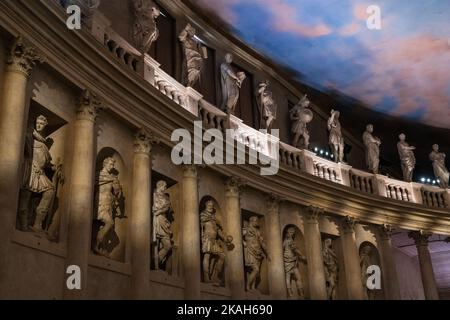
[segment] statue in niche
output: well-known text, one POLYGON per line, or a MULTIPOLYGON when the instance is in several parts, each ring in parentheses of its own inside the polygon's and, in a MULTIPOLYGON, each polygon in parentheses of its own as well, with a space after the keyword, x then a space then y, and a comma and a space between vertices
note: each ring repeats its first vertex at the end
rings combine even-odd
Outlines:
POLYGON ((366 128, 366 130, 363 134, 363 141, 366 148, 366 163, 370 171, 375 174, 379 174, 379 164, 380 160, 379 159, 381 140, 378 138, 373 136, 373 125, 369 124, 366 128))
POLYGON ((97 219, 103 224, 98 231, 94 248, 94 252, 100 255, 108 257, 110 252, 109 248, 109 243, 106 239, 109 232, 114 229, 116 217, 124 217, 121 207, 121 199, 123 195, 122 191, 122 187, 118 178, 118 172, 115 167, 116 161, 113 157, 108 157, 103 160, 103 166, 100 172, 96 183, 98 190, 96 195, 98 203, 97 214, 97 219))
POLYGON ((58 186, 64 183, 64 179, 62 171, 62 165, 59 160, 53 165, 50 150, 53 143, 53 139, 45 137, 45 132, 48 122, 46 116, 40 115, 35 119, 35 127, 27 133, 25 144, 24 169, 23 181, 20 200, 18 220, 18 228, 22 231, 31 231, 41 233, 51 225, 54 208, 54 203, 58 186), (40 198, 37 207, 33 209, 35 214, 34 222, 30 228, 31 213, 29 209, 32 204, 32 198, 36 197, 40 198))
POLYGON ((367 283, 368 277, 367 271, 370 265, 371 265, 370 258, 371 250, 372 250, 370 246, 366 245, 361 249, 360 258, 361 275, 363 288, 364 288, 364 295, 366 300, 375 300, 375 295, 374 297, 375 292, 367 287, 367 283))
POLYGON ((296 232, 295 228, 291 227, 287 229, 285 237, 283 243, 283 250, 284 264, 288 294, 289 298, 294 296, 294 292, 292 288, 292 282, 295 281, 299 300, 300 299, 304 299, 304 288, 303 283, 300 272, 299 267, 300 262, 306 262, 306 258, 301 254, 298 248, 295 243, 295 236, 296 232))
POLYGON ((225 61, 221 65, 221 78, 222 98, 222 102, 221 109, 227 112, 227 113, 234 114, 237 103, 239 99, 240 89, 244 80, 247 78, 244 72, 236 72, 232 66, 233 58, 232 54, 228 53, 225 56, 225 61))
POLYGON ((260 114, 260 129, 264 129, 271 130, 273 123, 276 119, 277 115, 277 105, 273 98, 272 92, 268 90, 270 84, 269 80, 264 82, 260 83, 257 91, 257 102, 260 114))
POLYGON ((155 191, 153 197, 153 206, 152 210, 153 218, 153 227, 152 240, 154 248, 154 265, 156 270, 161 269, 165 269, 165 264, 172 251, 173 245, 173 240, 172 223, 174 220, 173 215, 174 213, 169 196, 166 192, 167 188, 167 183, 162 180, 157 182, 155 191))
POLYGON ((222 226, 217 219, 215 206, 213 200, 208 200, 205 204, 205 208, 200 214, 202 247, 201 250, 203 257, 203 280, 207 283, 213 283, 214 285, 221 286, 223 282, 223 278, 222 273, 225 260, 224 242, 229 249, 231 246, 232 238, 231 236, 225 237, 222 226))
POLYGON ((329 143, 336 162, 344 162, 344 139, 342 134, 340 120, 339 122, 340 113, 339 111, 331 110, 331 116, 328 120, 327 124, 329 133, 329 143))
POLYGON ((157 19, 160 15, 160 10, 154 6, 153 2, 149 0, 133 0, 133 5, 135 20, 133 27, 133 37, 135 42, 138 47, 143 53, 147 53, 150 49, 152 44, 158 39, 159 35, 159 31, 157 27, 157 19))
POLYGON ((450 174, 445 164, 446 154, 444 153, 439 152, 439 145, 435 144, 432 146, 432 150, 433 149, 429 156, 429 157, 432 162, 434 172, 435 176, 439 181, 439 186, 444 189, 449 188, 449 180, 450 174))
POLYGON ((266 245, 259 228, 259 219, 256 215, 249 218, 248 226, 243 228, 243 240, 244 254, 245 266, 248 270, 247 272, 246 291, 253 291, 257 290, 257 284, 260 277, 260 270, 262 262, 265 258, 270 261, 266 245))
POLYGON ((183 47, 184 57, 183 66, 184 64, 183 77, 183 84, 189 87, 194 87, 200 79, 201 72, 203 65, 203 59, 208 59, 207 52, 207 48, 205 47, 195 38, 196 34, 196 30, 188 23, 184 30, 183 30, 179 36, 179 39, 183 47))
POLYGON ((338 262, 336 253, 332 246, 332 239, 329 238, 324 241, 323 252, 323 258, 325 269, 325 276, 326 282, 327 296, 329 300, 336 300, 337 295, 338 273, 339 268, 338 267, 338 262))
POLYGON ((310 102, 306 95, 289 111, 291 123, 291 132, 293 136, 293 140, 292 145, 297 148, 304 149, 308 149, 309 147, 310 135, 307 126, 307 124, 311 122, 313 118, 313 112, 309 108, 310 102))
POLYGON ((397 145, 398 151, 400 158, 404 181, 408 182, 412 182, 413 174, 415 167, 416 163, 416 159, 414 153, 415 147, 409 145, 406 141, 406 135, 402 133, 398 136, 400 140, 397 145))

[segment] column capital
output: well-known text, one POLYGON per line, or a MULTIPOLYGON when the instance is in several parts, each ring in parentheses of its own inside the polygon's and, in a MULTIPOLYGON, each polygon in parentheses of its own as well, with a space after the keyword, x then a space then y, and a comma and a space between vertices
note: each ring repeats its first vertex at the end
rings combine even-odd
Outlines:
POLYGON ((279 213, 279 208, 280 204, 284 199, 281 197, 273 193, 271 193, 267 195, 266 202, 268 208, 268 212, 275 212, 279 213))
POLYGON ((347 215, 349 216, 346 216, 341 219, 341 223, 342 231, 345 233, 352 233, 355 231, 354 228, 357 222, 357 221, 354 217, 347 215))
POLYGON ((97 95, 92 92, 88 90, 84 90, 79 98, 77 109, 77 120, 87 120, 95 122, 98 115, 98 112, 104 108, 102 102, 98 99, 97 95))
POLYGON ((35 47, 31 45, 20 36, 16 38, 9 51, 6 62, 8 71, 13 71, 21 73, 27 77, 31 75, 33 69, 37 63, 44 63, 45 59, 41 53, 35 47))
POLYGON ((428 241, 429 237, 433 234, 431 232, 422 230, 418 230, 420 231, 410 231, 408 234, 409 237, 415 241, 416 246, 428 246, 428 241))
POLYGON ((318 223, 319 219, 319 216, 324 214, 324 209, 319 207, 313 206, 311 205, 306 208, 306 221, 309 223, 318 223))
POLYGON ((156 138, 153 132, 148 130, 144 128, 140 128, 138 132, 136 133, 134 143, 134 150, 135 154, 144 154, 149 155, 152 149, 152 145, 157 144, 161 141, 157 138, 156 138))
POLYGON ((186 178, 197 178, 198 171, 197 169, 197 165, 191 164, 185 164, 187 165, 183 165, 183 177, 186 178))
POLYGON ((242 191, 243 187, 246 185, 246 181, 238 177, 234 176, 228 178, 225 183, 226 189, 226 194, 228 195, 235 196, 239 196, 242 191))
POLYGON ((393 230, 393 229, 392 225, 386 224, 384 224, 380 226, 379 225, 378 229, 380 237, 383 240, 387 240, 391 239, 392 234, 393 230))

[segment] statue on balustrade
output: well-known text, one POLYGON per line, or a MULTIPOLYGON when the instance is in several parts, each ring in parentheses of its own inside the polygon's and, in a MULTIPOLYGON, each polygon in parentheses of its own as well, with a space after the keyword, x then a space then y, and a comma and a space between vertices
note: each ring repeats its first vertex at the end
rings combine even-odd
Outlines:
POLYGON ((258 283, 259 283, 261 264, 266 257, 270 262, 270 258, 268 254, 266 244, 262 236, 261 232, 259 228, 259 219, 256 215, 249 218, 248 226, 243 228, 243 239, 244 255, 245 265, 247 272, 246 291, 253 291, 257 290, 258 283))
POLYGON ((64 178, 62 172, 62 165, 59 160, 53 165, 50 150, 54 140, 45 136, 45 132, 48 122, 46 117, 41 115, 36 118, 34 128, 29 130, 26 136, 25 144, 24 165, 23 179, 20 199, 18 219, 18 228, 22 231, 27 231, 42 232, 50 226, 54 212, 54 204, 57 193, 57 188, 64 183, 64 178), (30 220, 32 221, 35 212, 34 222, 30 229, 30 220), (33 206, 34 202, 33 199, 37 199, 38 204, 33 206))
POLYGON ((366 148, 366 163, 370 171, 375 174, 379 174, 379 164, 380 160, 379 159, 381 140, 373 135, 373 126, 374 125, 370 124, 366 126, 366 130, 363 135, 363 141, 366 148))
POLYGON ((294 297, 294 292, 292 288, 292 283, 295 281, 297 291, 299 299, 304 299, 304 288, 302 279, 299 268, 301 262, 306 262, 306 258, 302 255, 299 249, 295 243, 295 237, 296 229, 290 226, 287 230, 283 243, 283 252, 284 264, 288 294, 288 297, 294 297))
POLYGON ((204 210, 200 214, 202 246, 201 250, 203 257, 203 280, 207 283, 213 283, 218 286, 221 286, 223 282, 223 268, 225 260, 225 255, 224 244, 230 249, 232 240, 231 236, 225 237, 221 223, 217 220, 215 207, 213 201, 210 200, 206 202, 204 210))
POLYGON ((326 282, 327 296, 329 300, 336 300, 337 295, 338 275, 339 270, 338 266, 338 262, 336 253, 332 246, 332 239, 329 238, 324 241, 323 252, 323 260, 325 268, 325 276, 326 282))
POLYGON ((309 147, 310 135, 307 126, 307 124, 311 122, 313 118, 313 112, 309 109, 310 101, 305 94, 302 98, 289 112, 291 123, 291 132, 293 135, 293 140, 292 145, 297 148, 304 149, 308 149, 309 147))
POLYGON ((366 245, 361 250, 360 257, 361 277, 362 281, 362 285, 364 289, 364 295, 366 300, 374 300, 375 298, 375 291, 368 288, 367 285, 367 281, 369 276, 367 272, 368 268, 372 265, 370 260, 371 250, 372 250, 370 246, 366 245))
POLYGON ((222 99, 221 109, 227 112, 227 113, 234 114, 237 103, 239 99, 240 89, 246 77, 245 72, 239 72, 235 71, 232 65, 233 59, 232 54, 228 53, 225 57, 225 61, 221 65, 221 77, 222 99))
POLYGON ((415 147, 409 145, 406 141, 406 135, 402 133, 398 136, 400 140, 397 145, 398 151, 400 157, 403 174, 404 181, 408 182, 412 182, 413 174, 415 167, 416 163, 416 159, 414 153, 415 147))
POLYGON ((339 111, 331 110, 331 116, 328 120, 327 124, 329 133, 329 144, 331 148, 334 158, 336 162, 344 162, 344 139, 342 134, 340 120, 339 122, 340 113, 339 111))
POLYGON ((143 53, 147 53, 150 49, 152 44, 158 39, 159 35, 159 31, 157 27, 157 19, 160 15, 160 10, 154 6, 153 1, 149 0, 133 0, 133 5, 135 21, 133 27, 133 37, 135 42, 137 46, 143 53))
POLYGON ((156 189, 153 196, 153 206, 152 210, 153 216, 153 227, 152 238, 154 254, 154 266, 156 270, 160 269, 164 269, 165 264, 171 253, 173 246, 173 239, 172 224, 174 220, 173 215, 174 213, 169 196, 166 192, 167 188, 167 182, 160 180, 162 181, 157 182, 156 189))
POLYGON ((205 47, 195 38, 196 34, 196 29, 192 27, 192 25, 188 23, 184 29, 179 36, 179 39, 182 44, 184 56, 183 67, 183 85, 189 87, 193 87, 199 82, 202 68, 203 68, 203 59, 208 59, 207 52, 207 48, 205 47))
POLYGON ((107 238, 108 233, 114 229, 116 217, 124 217, 124 212, 122 212, 121 203, 123 194, 122 191, 122 187, 118 177, 119 173, 115 167, 116 162, 114 158, 110 157, 103 160, 103 167, 99 174, 96 184, 97 189, 96 196, 96 203, 98 203, 96 219, 103 223, 97 234, 94 250, 98 255, 108 256, 110 251, 109 245, 107 238))
POLYGON ((435 144, 434 144, 432 148, 433 149, 429 156, 429 157, 432 162, 434 172, 435 176, 439 181, 439 186, 444 189, 449 188, 449 178, 450 174, 445 164, 446 154, 444 153, 439 152, 439 145, 435 144))
POLYGON ((272 92, 268 90, 270 84, 269 80, 264 82, 260 83, 257 91, 257 102, 260 114, 260 129, 264 129, 271 130, 273 123, 276 119, 277 115, 277 105, 273 98, 272 92))

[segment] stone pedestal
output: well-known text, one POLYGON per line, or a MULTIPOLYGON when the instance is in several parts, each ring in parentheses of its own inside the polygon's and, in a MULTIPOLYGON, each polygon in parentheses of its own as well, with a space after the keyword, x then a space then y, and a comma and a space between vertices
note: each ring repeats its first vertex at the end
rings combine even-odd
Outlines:
POLYGON ((304 220, 305 243, 308 273, 310 296, 311 300, 327 300, 326 284, 322 248, 322 241, 319 226, 319 218, 320 214, 323 214, 323 209, 311 206, 307 208, 304 220))
POLYGON ((417 249, 419 262, 425 297, 428 300, 439 300, 439 297, 434 274, 432 263, 431 256, 428 249, 428 239, 432 234, 428 232, 422 231, 416 231, 408 233, 410 237, 415 240, 416 245, 417 249))
POLYGON ((385 296, 387 300, 400 300, 401 298, 399 285, 397 272, 395 263, 395 259, 391 239, 392 227, 388 225, 380 226, 377 234, 377 238, 379 245, 381 257, 382 265, 382 270, 384 279, 385 289, 385 296))

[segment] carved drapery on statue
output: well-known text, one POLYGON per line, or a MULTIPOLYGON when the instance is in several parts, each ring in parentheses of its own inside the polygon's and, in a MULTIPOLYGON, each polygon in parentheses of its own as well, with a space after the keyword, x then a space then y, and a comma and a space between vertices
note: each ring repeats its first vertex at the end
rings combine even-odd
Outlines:
POLYGON ((225 62, 222 63, 220 68, 221 74, 221 78, 222 100, 221 109, 230 114, 234 114, 237 103, 239 99, 240 91, 243 82, 246 78, 245 72, 239 72, 235 71, 232 65, 233 59, 232 54, 228 53, 225 57, 225 62))
POLYGON ((196 34, 196 29, 191 26, 193 25, 187 24, 185 28, 178 37, 182 45, 183 49, 183 85, 190 87, 194 87, 200 80, 201 71, 203 67, 203 59, 207 59, 207 51, 205 47, 195 38, 196 34))
POLYGON ((309 109, 310 101, 305 94, 300 100, 289 112, 291 123, 291 133, 293 137, 292 144, 294 147, 302 149, 308 149, 309 147, 310 135, 307 126, 307 124, 311 122, 313 118, 313 112, 309 109))
POLYGON ((373 125, 369 124, 366 128, 366 130, 363 134, 363 141, 366 148, 366 163, 369 170, 374 174, 378 174, 379 170, 379 165, 380 161, 379 159, 381 140, 378 138, 373 136, 373 125))
POLYGON ((160 11, 151 0, 133 0, 134 19, 135 19, 133 26, 133 38, 137 47, 138 47, 140 51, 144 53, 148 53, 153 43, 158 39, 159 35, 159 31, 157 27, 157 20, 160 15, 160 11))
POLYGON ((272 92, 269 89, 270 84, 268 80, 260 83, 257 90, 256 95, 257 99, 257 103, 260 115, 260 129, 264 129, 271 130, 273 123, 277 117, 277 105, 274 100, 272 92))
POLYGON ((334 158, 336 162, 344 162, 344 138, 342 134, 340 120, 339 122, 340 113, 339 111, 331 110, 331 115, 329 119, 327 124, 329 133, 329 144, 331 148, 334 158))
POLYGON ((397 144, 398 151, 401 162, 401 166, 403 174, 404 182, 412 182, 413 174, 415 167, 416 163, 416 159, 413 150, 415 150, 415 147, 409 145, 406 141, 406 134, 400 134, 399 137, 400 141, 397 144))
POLYGON ((445 189, 449 187, 449 180, 450 174, 445 164, 446 154, 444 153, 439 152, 439 145, 435 144, 432 148, 433 148, 432 152, 430 153, 429 157, 432 162, 433 169, 435 177, 439 180, 438 182, 440 187, 445 189))
POLYGON ((304 286, 302 277, 300 271, 300 263, 306 263, 306 259, 304 255, 302 255, 296 243, 296 228, 292 227, 288 227, 286 231, 283 241, 283 255, 287 289, 289 298, 294 296, 293 282, 295 284, 299 300, 305 298, 304 286))
POLYGON ((323 244, 323 258, 326 284, 327 296, 328 300, 336 300, 337 296, 338 276, 339 272, 338 261, 336 253, 332 245, 332 239, 326 238, 323 244))

